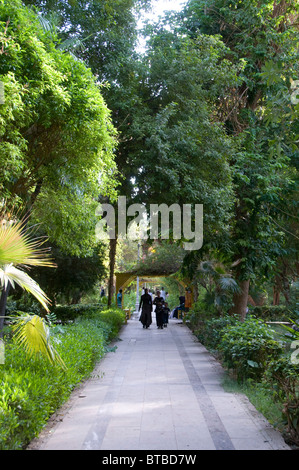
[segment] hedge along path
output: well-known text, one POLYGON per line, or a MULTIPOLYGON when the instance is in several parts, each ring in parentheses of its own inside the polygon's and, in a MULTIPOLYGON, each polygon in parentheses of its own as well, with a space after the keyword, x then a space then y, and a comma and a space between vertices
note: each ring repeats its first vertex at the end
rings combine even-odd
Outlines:
POLYGON ((66 406, 61 411, 58 418, 28 447, 43 450, 197 450, 285 450, 289 449, 281 436, 251 404, 245 396, 237 394, 225 392, 221 384, 224 372, 219 364, 197 340, 185 324, 175 319, 170 319, 168 327, 161 330, 153 323, 149 329, 143 329, 137 318, 132 317, 121 331, 115 352, 109 352, 97 366, 92 377, 80 390, 75 392, 66 406))

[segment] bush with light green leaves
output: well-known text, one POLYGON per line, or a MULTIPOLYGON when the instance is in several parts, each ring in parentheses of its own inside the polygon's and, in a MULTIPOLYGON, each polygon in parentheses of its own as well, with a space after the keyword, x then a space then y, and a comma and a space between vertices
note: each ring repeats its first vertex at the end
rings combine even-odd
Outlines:
POLYGON ((253 378, 260 381, 267 366, 270 361, 279 357, 282 352, 282 344, 274 338, 275 333, 270 327, 261 321, 252 317, 248 317, 244 322, 239 322, 228 326, 222 330, 221 339, 219 345, 219 349, 222 355, 224 363, 228 369, 232 369, 236 375, 239 381, 249 378, 253 378))
POLYGON ((51 341, 63 363, 50 361, 39 353, 30 356, 15 342, 10 330, 5 339, 5 363, 0 366, 0 450, 13 450, 24 449, 46 424, 50 416, 69 398, 70 394, 78 384, 88 378, 92 372, 96 364, 104 355, 112 338, 116 336, 124 321, 124 313, 114 308, 97 314, 93 314, 90 318, 79 318, 74 323, 67 325, 50 327, 51 341))

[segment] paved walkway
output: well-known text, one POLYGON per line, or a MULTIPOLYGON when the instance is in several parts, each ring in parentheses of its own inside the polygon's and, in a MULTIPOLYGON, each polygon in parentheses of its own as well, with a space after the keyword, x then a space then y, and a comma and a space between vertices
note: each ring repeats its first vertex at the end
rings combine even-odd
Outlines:
POLYGON ((289 449, 282 438, 256 410, 244 396, 225 392, 221 385, 224 370, 197 340, 186 326, 176 319, 170 320, 168 327, 161 330, 157 329, 154 322, 149 329, 143 329, 138 319, 130 319, 121 332, 116 352, 109 352, 96 368, 92 377, 85 385, 75 392, 69 402, 57 413, 56 418, 41 434, 32 447, 41 450, 205 450, 285 450, 289 449))

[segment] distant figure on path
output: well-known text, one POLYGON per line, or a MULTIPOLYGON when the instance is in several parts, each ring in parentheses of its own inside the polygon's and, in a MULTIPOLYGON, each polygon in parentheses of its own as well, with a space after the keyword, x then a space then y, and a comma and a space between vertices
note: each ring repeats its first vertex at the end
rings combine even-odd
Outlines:
POLYGON ((120 308, 122 308, 122 289, 119 289, 119 291, 117 295, 117 306, 120 308))
POLYGON ((156 307, 156 321, 158 329, 163 329, 163 312, 164 300, 160 293, 160 291, 157 291, 157 298, 156 296, 153 303, 156 307))
POLYGON ((140 320, 143 326, 143 328, 147 328, 151 325, 152 321, 152 305, 153 305, 151 296, 148 292, 148 288, 145 288, 144 293, 141 297, 140 303, 139 306, 139 311, 142 307, 141 317, 140 315, 140 320))
POLYGON ((180 296, 179 299, 180 305, 176 307, 175 308, 172 313, 172 315, 174 318, 178 318, 178 310, 179 310, 183 311, 185 308, 185 296, 180 296))
POLYGON ((167 327, 169 316, 170 310, 168 306, 168 304, 166 301, 163 308, 163 326, 166 327, 167 327))

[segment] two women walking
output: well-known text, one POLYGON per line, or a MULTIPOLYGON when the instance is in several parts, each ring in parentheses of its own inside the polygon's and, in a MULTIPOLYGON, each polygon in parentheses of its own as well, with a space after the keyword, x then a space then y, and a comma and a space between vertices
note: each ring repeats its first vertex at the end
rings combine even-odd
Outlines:
POLYGON ((156 322, 158 329, 163 329, 164 326, 167 326, 168 320, 168 314, 169 310, 165 304, 164 298, 161 295, 160 291, 157 291, 157 295, 153 301, 151 296, 148 292, 148 289, 146 288, 141 298, 139 306, 139 310, 142 309, 141 314, 139 319, 144 327, 142 328, 147 328, 151 325, 152 321, 152 314, 153 304, 156 308, 156 322))

